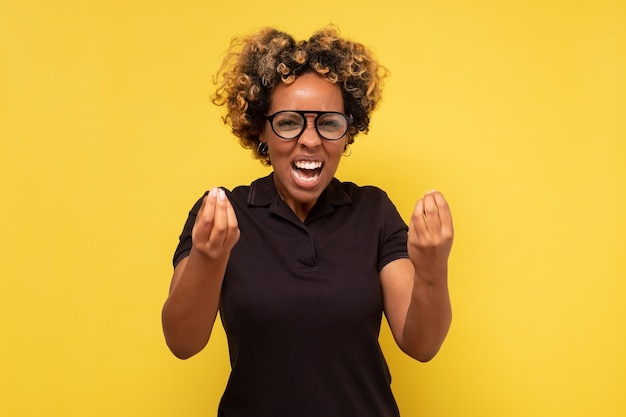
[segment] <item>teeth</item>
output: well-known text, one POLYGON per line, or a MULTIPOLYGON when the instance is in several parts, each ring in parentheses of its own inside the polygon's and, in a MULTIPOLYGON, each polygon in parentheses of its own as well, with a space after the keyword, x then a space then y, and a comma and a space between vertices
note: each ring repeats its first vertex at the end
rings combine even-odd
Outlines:
POLYGON ((312 176, 306 176, 300 175, 300 173, 298 171, 294 170, 294 174, 299 181, 303 182, 307 182, 311 183, 317 180, 319 176, 319 174, 316 174, 312 176))
POLYGON ((305 161, 298 161, 293 164, 299 169, 301 169, 312 170, 321 168, 322 164, 321 162, 305 161))

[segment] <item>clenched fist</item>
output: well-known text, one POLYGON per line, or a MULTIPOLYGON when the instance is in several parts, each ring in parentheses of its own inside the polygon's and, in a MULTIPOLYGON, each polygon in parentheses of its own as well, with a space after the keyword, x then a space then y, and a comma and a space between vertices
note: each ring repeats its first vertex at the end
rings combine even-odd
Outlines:
POLYGON ((193 249, 211 259, 218 259, 225 255, 229 255, 232 249, 239 239, 240 233, 236 216, 233 208, 226 195, 225 190, 218 188, 213 188, 204 199, 195 221, 192 233, 193 249))
POLYGON ((447 262, 452 246, 454 233, 451 213, 448 205, 442 194, 436 190, 427 193, 416 204, 410 223, 408 237, 408 249, 409 257, 415 267, 416 275, 429 281, 447 276, 447 262))

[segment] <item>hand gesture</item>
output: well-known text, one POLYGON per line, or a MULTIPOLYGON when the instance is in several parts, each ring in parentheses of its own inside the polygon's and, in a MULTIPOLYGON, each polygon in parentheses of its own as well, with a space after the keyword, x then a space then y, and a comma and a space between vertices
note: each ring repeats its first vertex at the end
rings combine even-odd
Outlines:
POLYGON ((219 188, 213 188, 204 199, 197 215, 195 223, 192 232, 192 237, 193 249, 211 259, 217 259, 230 254, 230 252, 239 239, 240 233, 236 216, 234 210, 227 197, 224 190, 219 188))
POLYGON ((413 264, 417 275, 430 280, 443 275, 445 277, 447 273, 447 262, 452 246, 454 233, 450 209, 443 195, 437 191, 427 192, 416 204, 410 223, 408 237, 408 249, 409 257, 413 264))

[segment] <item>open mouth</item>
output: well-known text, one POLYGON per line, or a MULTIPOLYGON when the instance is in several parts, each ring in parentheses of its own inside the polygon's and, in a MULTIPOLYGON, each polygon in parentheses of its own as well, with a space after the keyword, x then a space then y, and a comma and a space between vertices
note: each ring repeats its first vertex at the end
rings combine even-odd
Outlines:
POLYGON ((295 178, 299 181, 303 183, 313 183, 318 179, 322 169, 322 165, 323 165, 321 161, 297 161, 292 164, 292 168, 295 178))

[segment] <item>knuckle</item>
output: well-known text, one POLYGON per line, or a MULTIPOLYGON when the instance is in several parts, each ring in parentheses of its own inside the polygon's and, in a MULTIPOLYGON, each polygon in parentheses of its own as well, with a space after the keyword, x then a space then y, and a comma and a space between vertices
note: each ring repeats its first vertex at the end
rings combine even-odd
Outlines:
POLYGON ((216 226, 218 227, 214 227, 212 232, 211 234, 216 236, 223 237, 227 232, 227 228, 223 226, 216 226))

